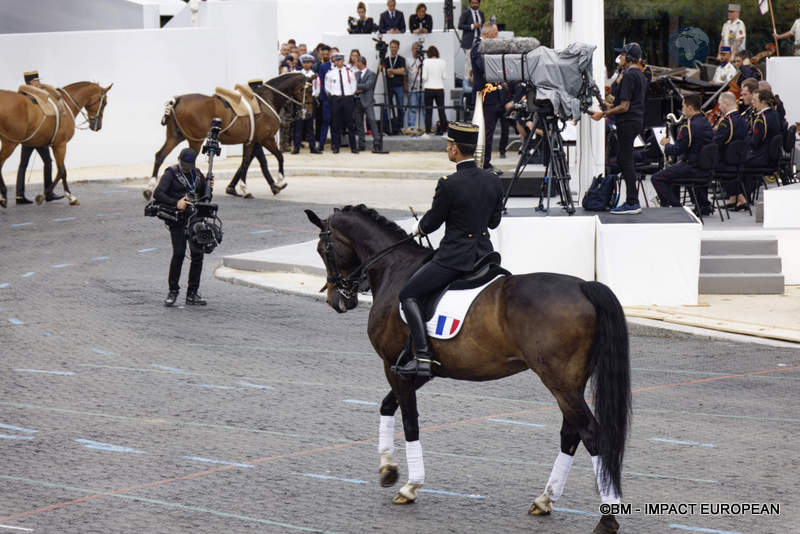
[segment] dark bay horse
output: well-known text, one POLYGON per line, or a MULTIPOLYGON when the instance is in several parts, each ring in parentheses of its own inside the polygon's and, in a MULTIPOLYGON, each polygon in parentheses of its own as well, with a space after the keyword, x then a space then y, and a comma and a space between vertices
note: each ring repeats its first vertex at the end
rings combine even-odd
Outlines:
POLYGON ((311 82, 299 71, 278 76, 252 88, 258 97, 261 112, 255 115, 254 132, 250 143, 250 121, 248 117, 239 117, 218 97, 199 94, 189 94, 177 96, 168 104, 161 122, 166 125, 166 141, 156 154, 151 180, 142 195, 148 200, 157 184, 159 169, 167 155, 185 139, 198 154, 205 138, 212 118, 217 117, 222 120, 223 128, 220 134, 220 143, 225 144, 243 144, 242 162, 232 181, 233 186, 244 176, 257 151, 263 157, 260 147, 265 147, 277 158, 279 167, 277 185, 270 175, 265 160, 261 162, 262 171, 273 193, 277 194, 283 189, 284 165, 283 156, 275 140, 275 135, 280 127, 280 112, 284 106, 294 103, 305 104, 310 113, 313 98, 311 82))
MULTIPOLYGON (((39 147, 51 145, 57 166, 57 174, 52 186, 51 192, 61 179, 65 194, 71 205, 78 205, 78 199, 70 193, 65 165, 66 145, 72 138, 76 129, 75 118, 83 111, 90 130, 97 131, 101 129, 104 110, 107 103, 107 94, 113 84, 104 88, 94 82, 82 81, 57 89, 62 98, 63 108, 59 111, 58 122, 55 116, 46 116, 39 107, 30 97, 16 92, 0 90, 0 206, 5 207, 7 202, 7 189, 2 177, 1 169, 4 163, 19 144, 32 147, 39 147)), ((41 203, 43 196, 38 194, 36 198, 37 203, 41 203)))
MULTIPOLYGON (((617 503, 621 494, 621 471, 630 413, 630 373, 628 333, 623 310, 611 290, 601 283, 553 273, 538 273, 503 277, 492 282, 472 304, 459 335, 449 341, 431 340, 432 349, 441 366, 434 366, 436 376, 475 381, 495 380, 529 369, 535 372, 553 395, 563 415, 560 450, 544 492, 532 504, 528 513, 547 516, 560 496, 577 447, 582 441, 592 457, 602 503, 617 503), (583 398, 589 377, 593 378, 595 415, 583 398)), ((392 458, 394 447, 394 417, 397 407, 401 408, 409 473, 408 483, 392 498, 397 505, 414 502, 424 479, 415 390, 422 386, 428 379, 403 380, 389 370, 406 344, 410 332, 399 316, 398 294, 405 283, 427 259, 431 251, 416 244, 399 226, 362 205, 336 209, 331 217, 321 220, 312 210, 305 210, 309 220, 321 230, 317 249, 327 269, 327 303, 341 314, 357 306, 357 273, 365 269, 374 299, 367 324, 368 337, 382 361, 391 390, 382 402, 379 432, 380 478, 382 486, 392 486, 398 478, 398 469, 392 458)), ((614 516, 607 513, 595 526, 594 533, 614 533, 620 528, 614 516)))

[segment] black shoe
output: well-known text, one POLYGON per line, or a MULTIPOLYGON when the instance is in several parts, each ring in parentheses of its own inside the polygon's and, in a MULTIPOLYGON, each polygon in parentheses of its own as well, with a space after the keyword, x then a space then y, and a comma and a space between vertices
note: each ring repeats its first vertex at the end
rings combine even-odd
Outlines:
POLYGON ((300 150, 299 148, 294 148, 290 153, 294 155, 299 154, 300 150))
POLYGON ((372 153, 379 154, 388 154, 389 152, 385 150, 377 148, 373 148, 372 153))
POLYGON ((315 147, 311 147, 310 149, 310 153, 313 154, 322 154, 322 151, 318 149, 315 147))
POLYGON ((433 360, 429 358, 420 358, 421 354, 417 353, 414 358, 402 366, 393 366, 391 369, 394 373, 401 377, 414 377, 412 376, 428 377, 432 376, 431 364, 433 360))
POLYGON ((360 151, 356 149, 351 149, 351 153, 356 154, 358 154, 360 151))
POLYGON ((33 201, 32 201, 28 199, 23 196, 17 196, 16 199, 16 204, 19 205, 33 204, 33 201))
POLYGON ((359 146, 358 149, 360 151, 366 151, 366 147, 364 146, 359 146))
POLYGON ((741 211, 746 210, 748 206, 746 203, 741 203, 743 204, 737 204, 735 207, 735 211, 741 211))
POLYGON ((504 152, 500 152, 499 154, 499 158, 502 159, 506 159, 506 153, 504 152))
POLYGON ((332 153, 337 154, 340 152, 339 148, 333 148, 332 151, 332 153))
POLYGON ((414 359, 401 366, 392 366, 391 370, 398 375, 402 377, 411 377, 415 376, 426 377, 432 376, 431 364, 436 363, 432 356, 429 348, 425 324, 419 304, 416 299, 410 298, 402 301, 401 304, 410 330, 412 342, 414 349, 414 359))
POLYGON ((186 300, 186 305, 196 305, 205 306, 207 303, 207 301, 203 299, 199 293, 195 292, 191 293, 187 293, 186 300))
POLYGON ((706 206, 701 206, 701 212, 703 216, 709 216, 713 214, 714 210, 713 206, 709 205, 704 205, 706 206))
POLYGON ((227 185, 225 192, 230 195, 237 197, 238 197, 242 196, 236 191, 235 186, 229 185, 228 187, 227 185))
POLYGON ((170 290, 164 302, 164 306, 168 307, 172 307, 175 303, 179 294, 179 291, 174 291, 170 290))
POLYGON ((728 210, 736 210, 737 205, 734 201, 734 203, 731 203, 725 204, 725 208, 728 210))

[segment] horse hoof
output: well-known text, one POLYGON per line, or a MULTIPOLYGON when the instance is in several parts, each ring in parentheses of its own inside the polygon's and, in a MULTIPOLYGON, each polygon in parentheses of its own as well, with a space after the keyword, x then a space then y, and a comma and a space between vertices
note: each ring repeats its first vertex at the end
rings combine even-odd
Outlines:
POLYGON ((7 201, 4 197, 3 199, 0 199, 0 207, 5 208, 7 207, 7 201))
POLYGON ((41 205, 43 202, 45 198, 42 194, 36 194, 35 199, 34 198, 36 205, 41 205))
POLYGON ((528 511, 528 515, 540 516, 544 516, 549 515, 552 511, 552 502, 548 494, 543 492, 540 496, 535 499, 533 503, 530 507, 528 511))
POLYGON ((243 195, 244 200, 245 199, 251 199, 255 198, 252 193, 249 193, 249 192, 243 195))
POLYGON ((399 477, 398 469, 396 465, 387 465, 380 468, 379 474, 380 484, 383 487, 390 487, 394 485, 397 481, 399 477))
POLYGON ((79 202, 77 198, 75 197, 69 197, 69 205, 74 206, 78 206, 79 204, 79 202))
POLYGON ((404 505, 413 504, 415 501, 415 499, 410 499, 401 493, 399 492, 395 494, 392 500, 393 504, 404 505))
POLYGON ((231 186, 228 186, 225 191, 226 193, 227 194, 233 196, 238 197, 242 196, 235 190, 235 188, 231 186))
POLYGON ((275 185, 271 186, 271 190, 274 196, 278 194, 284 189, 285 189, 288 184, 287 183, 283 183, 279 185, 275 185))
POLYGON ((149 201, 151 199, 152 195, 152 191, 150 189, 146 189, 142 191, 142 192, 144 199, 149 201))
POLYGON ((613 515, 603 515, 598 523, 593 530, 592 534, 614 534, 618 532, 619 528, 619 524, 613 515))

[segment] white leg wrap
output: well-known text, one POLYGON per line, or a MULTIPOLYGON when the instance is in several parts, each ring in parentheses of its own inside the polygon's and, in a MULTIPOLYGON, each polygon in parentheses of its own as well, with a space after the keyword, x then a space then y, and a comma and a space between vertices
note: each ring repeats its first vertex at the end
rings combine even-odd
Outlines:
POLYGON ((617 494, 610 480, 608 481, 607 487, 604 487, 602 473, 603 462, 601 457, 597 456, 591 456, 592 461, 596 477, 599 492, 602 504, 620 504, 620 498, 617 494))
POLYGON ((152 191, 153 190, 157 187, 157 178, 155 177, 151 177, 148 183, 147 188, 147 189, 152 191))
POLYGON ((574 456, 559 451, 546 486, 545 491, 552 501, 557 501, 562 494, 567 480, 568 475, 574 460, 574 456))
POLYGON ((275 180, 275 184, 278 186, 282 185, 284 183, 285 179, 284 174, 279 172, 278 174, 277 172, 277 180, 275 180))
POLYGON ((378 450, 382 454, 387 453, 392 454, 394 450, 394 430, 395 416, 386 416, 380 415, 378 450))
POLYGON ((415 484, 422 485, 424 482, 425 474, 422 449, 420 441, 419 440, 412 442, 406 442, 406 456, 408 468, 408 480, 409 484, 415 484))
POLYGON ((246 196, 248 192, 247 190, 247 186, 246 182, 240 180, 238 184, 239 192, 242 196, 246 196))

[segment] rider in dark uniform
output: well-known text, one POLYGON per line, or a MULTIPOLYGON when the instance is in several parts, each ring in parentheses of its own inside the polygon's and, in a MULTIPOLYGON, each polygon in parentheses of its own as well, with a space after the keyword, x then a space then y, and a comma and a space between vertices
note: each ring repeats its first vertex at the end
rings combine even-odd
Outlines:
MULTIPOLYGON (((52 191, 52 162, 49 151, 49 146, 33 147, 22 145, 16 185, 16 205, 32 204, 32 201, 25 197, 25 175, 29 161, 33 151, 36 150, 43 162, 44 185, 45 199, 47 202, 63 198, 63 195, 54 195, 52 191)), ((33 71, 24 73, 24 78, 25 84, 40 87, 39 76, 38 71, 33 71)))
MULTIPOLYGON (((652 183, 657 193, 662 207, 680 206, 679 189, 671 185, 671 181, 678 179, 697 177, 701 172, 696 168, 701 150, 706 145, 712 141, 713 131, 711 124, 701 111, 701 100, 699 95, 689 95, 684 98, 683 105, 683 113, 687 118, 687 124, 682 127, 675 144, 667 144, 668 138, 661 139, 665 146, 665 155, 670 156, 686 155, 686 160, 677 163, 655 174, 652 178, 652 183)), ((707 197, 707 188, 698 188, 700 198, 694 200, 704 214, 709 214, 711 209, 710 203, 707 197)))
POLYGON ((448 127, 447 138, 447 148, 449 159, 457 164, 457 172, 438 181, 431 209, 420 219, 414 231, 414 235, 428 235, 445 223, 445 235, 431 260, 420 268, 405 285, 399 294, 400 302, 408 324, 414 349, 414 359, 395 370, 400 375, 431 376, 431 363, 434 361, 428 343, 424 318, 420 303, 429 294, 442 289, 473 269, 478 260, 493 250, 488 230, 496 228, 501 221, 503 192, 500 180, 495 174, 478 167, 472 157, 478 140, 478 126, 467 123, 451 122, 448 127))

